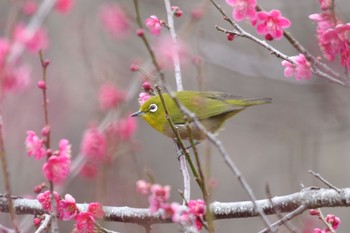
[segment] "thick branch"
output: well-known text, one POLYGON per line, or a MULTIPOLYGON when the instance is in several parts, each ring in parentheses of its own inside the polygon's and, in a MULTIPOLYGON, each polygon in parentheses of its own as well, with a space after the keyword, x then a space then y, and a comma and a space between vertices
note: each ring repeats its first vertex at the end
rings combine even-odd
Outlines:
MULTIPOLYGON (((326 207, 346 207, 350 206, 350 188, 339 189, 339 193, 333 189, 305 188, 299 192, 288 195, 273 197, 270 201, 269 199, 257 200, 256 203, 263 212, 267 215, 276 214, 276 210, 280 213, 289 213, 297 209, 301 206, 306 209, 310 209, 326 207)), ((106 206, 104 207, 105 213, 104 220, 109 221, 129 223, 134 223, 143 225, 161 223, 170 223, 171 219, 162 219, 160 214, 151 214, 148 209, 144 208, 118 207, 106 206)), ((241 202, 215 202, 210 205, 213 216, 216 219, 245 218, 248 217, 255 217, 259 215, 251 201, 245 201, 241 202)), ((17 198, 12 200, 13 202, 16 213, 21 215, 24 214, 39 215, 47 213, 41 208, 40 203, 36 200, 17 198)), ((0 212, 9 212, 8 203, 8 198, 5 196, 0 196, 0 212)), ((88 204, 78 204, 79 209, 83 211, 87 209, 88 204)))

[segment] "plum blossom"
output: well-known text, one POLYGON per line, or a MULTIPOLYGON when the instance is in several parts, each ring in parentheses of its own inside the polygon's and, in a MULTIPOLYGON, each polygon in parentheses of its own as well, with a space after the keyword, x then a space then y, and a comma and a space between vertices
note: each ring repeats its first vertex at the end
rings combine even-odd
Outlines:
POLYGON ((28 156, 32 156, 36 159, 38 160, 46 156, 46 152, 42 139, 39 138, 34 131, 27 131, 27 136, 25 140, 25 143, 28 156))
POLYGON ((62 14, 66 14, 67 13, 72 9, 74 4, 74 0, 56 0, 56 2, 54 8, 56 11, 62 14))
POLYGON ((22 12, 26 15, 30 16, 34 14, 36 12, 37 8, 38 7, 36 2, 33 0, 25 0, 25 1, 22 8, 22 12))
POLYGON ((162 186, 158 184, 153 184, 150 189, 151 196, 150 194, 149 199, 149 208, 151 213, 153 213, 160 209, 165 204, 166 204, 170 196, 170 189, 171 189, 169 185, 163 186, 162 186))
POLYGON ((136 119, 131 117, 126 117, 128 118, 120 119, 111 125, 111 129, 113 133, 116 137, 119 140, 124 142, 130 139, 134 134, 137 128, 137 123, 136 119))
POLYGON ((139 94, 139 96, 138 101, 140 106, 144 104, 151 96, 147 93, 145 92, 143 92, 139 94))
POLYGON ((125 38, 127 35, 130 29, 130 23, 125 11, 119 4, 114 3, 110 4, 104 4, 100 10, 100 19, 105 29, 113 36, 119 39, 125 38))
MULTIPOLYGON (((51 195, 50 191, 46 191, 37 195, 37 199, 41 205, 43 209, 47 211, 51 211, 52 210, 51 203, 51 195)), ((54 191, 53 193, 55 201, 56 201, 56 206, 59 206, 60 198, 59 194, 58 193, 54 191)))
POLYGON ((288 19, 282 16, 280 11, 274 9, 269 12, 263 11, 257 13, 256 22, 256 29, 258 34, 265 35, 269 35, 273 38, 278 40, 282 38, 283 34, 283 30, 281 29, 288 28, 291 26, 291 21, 288 19))
POLYGON ((85 212, 81 212, 77 214, 74 220, 76 221, 75 229, 78 233, 82 233, 93 232, 94 228, 94 222, 98 219, 102 218, 104 214, 104 212, 100 203, 94 202, 96 203, 90 203, 88 206, 88 210, 85 212))
POLYGON ((62 183, 68 176, 70 172, 70 166, 71 162, 70 158, 64 155, 52 155, 43 166, 42 170, 47 180, 51 181, 56 184, 62 183))
POLYGON ((156 17, 158 16, 152 15, 150 17, 146 19, 145 23, 150 32, 155 36, 158 36, 160 33, 162 28, 162 24, 161 20, 160 20, 156 17))
POLYGON ((1 82, 2 95, 6 93, 11 92, 20 91, 24 89, 28 86, 30 82, 30 78, 32 70, 30 66, 26 64, 18 64, 14 65, 10 64, 12 65, 6 65, 2 70, 0 66, 1 82))
POLYGON ((290 63, 290 62, 285 60, 281 62, 284 67, 285 67, 284 74, 285 77, 290 77, 295 76, 297 80, 301 80, 303 79, 307 80, 311 78, 312 75, 310 63, 308 62, 303 54, 299 54, 299 55, 291 57, 289 58, 295 62, 295 64, 290 63))
POLYGON ((75 199, 70 194, 66 194, 64 199, 61 200, 58 205, 58 213, 59 219, 64 220, 62 221, 67 221, 73 218, 77 215, 78 211, 78 210, 75 199))
POLYGON ((110 83, 105 83, 103 84, 102 84, 99 90, 99 96, 98 94, 99 104, 101 109, 106 110, 114 108, 118 106, 125 98, 125 93, 118 88, 114 85, 110 83))
POLYGON ((326 10, 330 9, 332 6, 332 0, 319 0, 321 10, 325 11, 326 10))
POLYGON ((13 36, 15 41, 24 44, 27 50, 32 53, 36 53, 41 49, 46 49, 48 46, 48 37, 46 32, 44 29, 40 28, 35 31, 32 31, 24 26, 24 24, 20 23, 21 24, 17 24, 14 30, 13 36))
POLYGON ((136 183, 136 191, 141 194, 144 195, 148 195, 150 191, 151 184, 147 182, 144 180, 138 180, 136 183))
POLYGON ((100 132, 96 127, 90 127, 92 128, 86 130, 84 133, 81 145, 81 150, 84 155, 94 160, 101 161, 105 156, 107 152, 107 139, 104 133, 100 132))
POLYGON ((188 51, 188 47, 185 42, 179 39, 178 38, 176 43, 173 42, 173 41, 170 37, 166 36, 167 37, 163 37, 158 40, 155 46, 155 52, 158 58, 161 63, 160 65, 165 68, 172 67, 174 57, 177 56, 179 57, 179 61, 183 64, 189 62, 188 56, 189 52, 188 51))
POLYGON ((256 9, 255 11, 256 4, 256 0, 226 0, 226 3, 231 6, 233 7, 232 17, 237 21, 241 21, 245 19, 245 18, 249 18, 251 20, 255 19, 256 15, 256 9))

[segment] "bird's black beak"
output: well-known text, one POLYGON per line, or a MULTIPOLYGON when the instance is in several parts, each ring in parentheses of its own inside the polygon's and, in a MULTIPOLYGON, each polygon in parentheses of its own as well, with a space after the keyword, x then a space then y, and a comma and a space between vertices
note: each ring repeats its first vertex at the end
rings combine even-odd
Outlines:
POLYGON ((145 114, 145 112, 139 111, 136 112, 130 115, 130 117, 135 117, 140 116, 144 114, 145 114))

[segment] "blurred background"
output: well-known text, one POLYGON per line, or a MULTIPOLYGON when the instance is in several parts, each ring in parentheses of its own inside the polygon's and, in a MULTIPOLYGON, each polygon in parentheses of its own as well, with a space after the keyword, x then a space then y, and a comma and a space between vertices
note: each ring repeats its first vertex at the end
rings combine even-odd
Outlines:
MULTIPOLYGON (((280 60, 273 56, 265 49, 245 39, 237 38, 233 41, 227 41, 225 34, 217 31, 213 26, 218 25, 230 29, 217 10, 208 1, 172 1, 183 10, 183 16, 174 20, 180 38, 187 44, 188 62, 182 65, 183 89, 227 92, 247 97, 271 97, 274 103, 248 109, 227 122, 219 137, 259 199, 267 198, 265 187, 268 183, 273 195, 285 195, 300 191, 302 186, 325 186, 307 172, 311 169, 319 173, 334 185, 340 188, 349 186, 348 171, 350 144, 350 96, 349 89, 333 84, 314 76, 308 81, 297 81, 293 78, 284 78, 280 60), (198 20, 192 20, 191 12, 201 10, 204 15, 198 20), (200 57, 200 69, 190 61, 200 57)), ((50 62, 48 73, 49 117, 52 133, 52 144, 55 149, 60 138, 67 138, 72 144, 73 160, 79 156, 83 132, 92 125, 103 127, 108 121, 125 118, 138 109, 138 95, 142 90, 141 85, 143 78, 140 73, 130 71, 129 67, 136 59, 151 73, 150 58, 142 42, 135 34, 137 28, 132 1, 77 0, 72 10, 63 15, 53 12, 48 17, 43 26, 47 31, 49 38, 49 47, 43 53, 50 62), (117 2, 130 18, 130 28, 122 38, 118 38, 105 30, 99 17, 101 6, 117 2), (98 102, 99 86, 108 81, 128 93, 128 99, 114 110, 101 112, 98 102)), ((60 194, 71 193, 79 203, 98 201, 104 205, 148 208, 147 198, 135 192, 135 182, 151 174, 158 183, 172 186, 172 201, 182 202, 177 190, 182 188, 182 178, 173 142, 152 129, 141 119, 137 119, 137 130, 130 140, 117 143, 118 148, 113 155, 111 161, 103 164, 95 177, 87 178, 78 174, 71 177, 60 189, 60 194)), ((19 196, 36 197, 32 191, 34 186, 44 181, 41 169, 43 162, 27 157, 24 142, 27 130, 34 130, 39 134, 44 124, 41 93, 35 84, 41 79, 41 69, 38 55, 25 53, 22 60, 32 65, 32 82, 24 91, 7 94, 4 99, 1 108, 4 125, 4 138, 13 194, 19 196)), ((293 22, 289 32, 315 56, 322 56, 317 44, 315 32, 316 24, 308 19, 309 14, 320 12, 318 0, 288 1, 267 0, 258 2, 265 10, 278 9, 293 22)), ((226 202, 245 201, 249 198, 216 149, 207 142, 199 146, 203 160, 210 169, 210 177, 216 184, 212 191, 212 200, 226 202)), ((218 232, 257 232, 265 227, 259 218, 214 221, 218 232)), ((142 22, 152 14, 166 20, 164 2, 157 0, 139 0, 142 22)), ((14 11, 18 10, 18 1, 0 0, 0 27, 2 36, 6 36, 4 30, 14 11)), ((292 221, 302 232, 311 232, 314 226, 322 227, 322 223, 306 213, 292 221)), ((133 224, 115 223, 102 223, 109 229, 120 232, 143 232, 142 227, 133 224)), ((346 0, 337 0, 335 10, 344 22, 348 22, 350 2, 346 0)), ((274 46, 290 57, 298 54, 285 40, 270 42, 274 46)), ((178 227, 174 224, 154 225, 153 232, 178 232, 178 227)), ((333 213, 342 218, 349 216, 349 209, 324 209, 324 214, 333 213)), ((32 217, 20 216, 21 226, 26 226, 27 232, 35 232, 31 225, 32 217)), ((166 81, 175 89, 173 69, 165 69, 166 81)), ((202 198, 198 188, 193 181, 191 198, 195 199, 202 198)), ((0 223, 10 227, 9 214, 0 214, 0 223)), ((69 232, 73 226, 73 221, 61 225, 61 232, 69 232)), ((223 0, 217 1, 230 16, 232 10, 223 0)), ((350 223, 343 221, 339 231, 345 231, 350 228, 350 223)), ((30 17, 19 14, 16 21, 28 22, 30 17)), ((157 40, 146 29, 146 34, 153 46, 157 40)), ((239 24, 255 35, 249 23, 243 22, 239 24)), ((344 69, 335 65, 331 65, 338 73, 343 73, 344 69)), ((4 183, 0 179, 0 193, 4 193, 4 183)), ((163 29, 161 35, 169 34, 163 29)))

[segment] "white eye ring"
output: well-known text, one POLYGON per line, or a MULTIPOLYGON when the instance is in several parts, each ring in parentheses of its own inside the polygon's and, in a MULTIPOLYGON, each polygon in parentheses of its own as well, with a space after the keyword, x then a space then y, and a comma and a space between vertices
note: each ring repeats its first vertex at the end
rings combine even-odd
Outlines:
POLYGON ((153 113, 157 111, 158 110, 158 106, 155 104, 151 104, 149 107, 149 111, 153 113))

